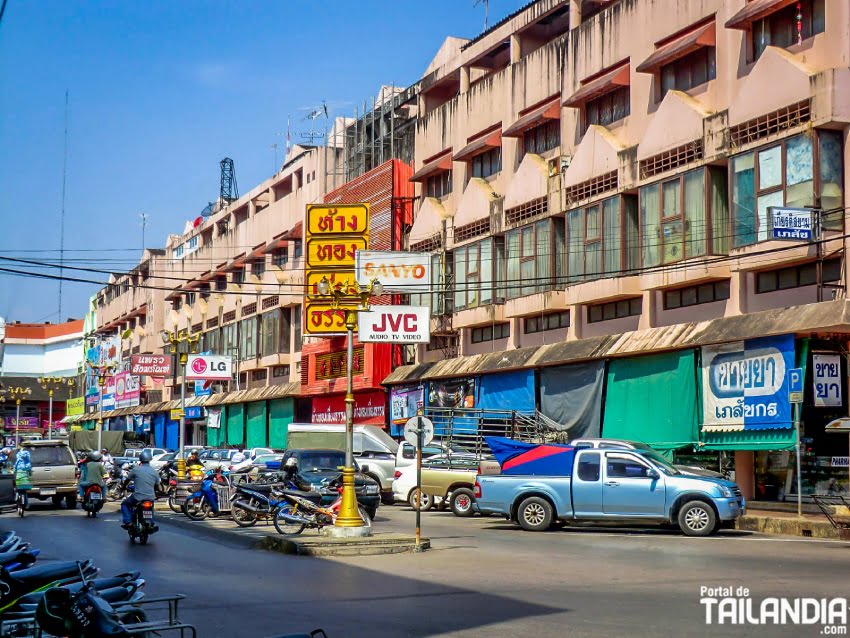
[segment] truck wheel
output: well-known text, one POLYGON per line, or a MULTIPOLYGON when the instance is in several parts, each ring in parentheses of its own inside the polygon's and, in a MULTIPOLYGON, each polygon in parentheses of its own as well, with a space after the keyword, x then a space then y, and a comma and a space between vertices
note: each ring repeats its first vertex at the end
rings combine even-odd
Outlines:
POLYGON ((453 491, 450 500, 450 507, 453 513, 459 517, 470 517, 474 515, 474 494, 472 490, 467 488, 458 488, 453 491))
POLYGON ((76 509, 77 503, 77 494, 75 493, 65 495, 65 505, 68 510, 72 510, 76 509))
POLYGON ((685 504, 679 512, 678 521, 681 530, 688 536, 703 537, 708 536, 715 531, 716 523, 716 515, 711 505, 701 501, 692 501, 685 504))
MULTIPOLYGON (((434 506, 434 497, 430 495, 422 493, 421 496, 421 511, 428 511, 434 506)), ((415 487, 410 493, 408 500, 409 505, 415 510, 417 509, 417 493, 420 491, 415 487)))
POLYGON ((551 505, 546 499, 539 497, 529 497, 520 504, 517 514, 518 521, 522 528, 528 531, 544 531, 548 529, 552 522, 554 513, 551 505))
POLYGON ((54 507, 60 507, 64 499, 65 498, 61 495, 56 495, 51 497, 51 501, 54 507))

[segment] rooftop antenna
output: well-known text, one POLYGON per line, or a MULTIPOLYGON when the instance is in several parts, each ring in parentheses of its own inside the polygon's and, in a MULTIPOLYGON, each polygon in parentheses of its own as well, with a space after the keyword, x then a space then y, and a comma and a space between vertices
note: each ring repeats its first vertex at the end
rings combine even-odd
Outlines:
POLYGON ((239 196, 235 173, 234 161, 230 158, 226 157, 220 161, 221 174, 220 181, 220 206, 223 207, 236 200, 239 196))
POLYGON ((145 246, 145 239, 146 223, 149 216, 146 212, 140 212, 139 216, 141 220, 142 236, 142 246, 141 244, 142 252, 142 259, 144 258, 145 246))
POLYGON ((311 121, 309 133, 301 133, 302 137, 309 140, 311 145, 315 142, 313 141, 323 135, 315 132, 315 121, 323 115, 327 121, 329 115, 328 106, 326 101, 322 99, 322 104, 312 110, 302 119, 311 121))
POLYGON ((483 5, 485 13, 484 22, 484 26, 483 30, 487 32, 489 20, 489 0, 475 0, 474 7, 477 7, 483 5))

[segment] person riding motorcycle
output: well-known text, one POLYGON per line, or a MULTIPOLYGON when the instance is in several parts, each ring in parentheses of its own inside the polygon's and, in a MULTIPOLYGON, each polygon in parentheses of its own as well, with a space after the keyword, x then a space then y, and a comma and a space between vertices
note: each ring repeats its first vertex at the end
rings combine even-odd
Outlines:
POLYGON ((101 450, 102 459, 102 463, 104 467, 107 471, 111 470, 112 466, 114 463, 113 457, 109 453, 108 449, 105 448, 101 450))
POLYGON ((96 484, 100 486, 102 492, 106 491, 105 478, 108 475, 103 463, 103 458, 100 452, 94 451, 88 455, 85 465, 86 470, 84 479, 81 475, 79 486, 79 492, 81 500, 84 496, 87 488, 96 484))
POLYGON ((186 471, 189 477, 189 479, 194 481, 203 479, 204 467, 203 463, 200 459, 197 451, 192 451, 186 461, 186 471))
POLYGON ((88 481, 88 465, 90 458, 89 459, 90 452, 82 452, 77 463, 80 474, 78 484, 78 495, 81 500, 84 493, 83 485, 88 481))
POLYGON ((29 450, 22 449, 17 453, 14 465, 15 488, 18 493, 22 494, 25 509, 27 505, 27 490, 32 488, 32 469, 31 458, 29 450))
POLYGON ((122 502, 121 508, 122 516, 122 528, 127 529, 131 526, 133 511, 137 503, 147 500, 156 501, 156 491, 159 486, 159 475, 150 465, 152 454, 150 450, 144 449, 139 458, 139 464, 132 468, 125 482, 125 487, 130 481, 134 481, 134 492, 122 502))

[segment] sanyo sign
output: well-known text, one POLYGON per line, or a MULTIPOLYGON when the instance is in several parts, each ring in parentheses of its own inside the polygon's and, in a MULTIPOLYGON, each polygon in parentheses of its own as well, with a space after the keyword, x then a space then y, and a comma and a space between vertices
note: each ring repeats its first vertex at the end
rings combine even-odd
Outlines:
POLYGON ((431 254, 427 253, 394 252, 390 251, 368 251, 358 250, 355 255, 355 263, 356 277, 359 284, 367 285, 376 279, 381 282, 384 291, 405 293, 418 292, 429 292, 431 283, 431 254))
POLYGON ((428 307, 408 306, 388 306, 384 307, 375 307, 371 310, 360 312, 358 321, 359 331, 359 341, 364 342, 405 343, 427 343, 430 338, 430 312, 428 307))

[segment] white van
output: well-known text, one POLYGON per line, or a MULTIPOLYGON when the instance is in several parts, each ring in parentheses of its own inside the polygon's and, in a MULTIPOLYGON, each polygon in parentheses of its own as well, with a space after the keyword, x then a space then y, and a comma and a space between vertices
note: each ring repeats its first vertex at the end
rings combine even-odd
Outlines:
MULTIPOLYGON (((394 477, 396 457, 399 444, 382 429, 373 425, 354 425, 353 440, 353 453, 362 472, 372 477, 381 485, 383 503, 390 504, 394 502, 392 484, 394 477)), ((293 423, 288 426, 288 449, 312 449, 327 448, 341 450, 345 450, 345 424, 315 424, 293 423)))

